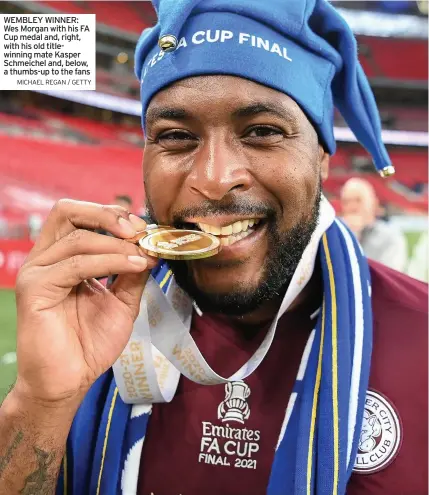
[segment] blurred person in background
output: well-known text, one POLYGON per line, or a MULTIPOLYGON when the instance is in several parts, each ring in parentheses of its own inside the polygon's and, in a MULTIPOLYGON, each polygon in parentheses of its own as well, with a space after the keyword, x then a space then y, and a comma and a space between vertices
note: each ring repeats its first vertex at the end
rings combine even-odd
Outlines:
POLYGON ((0 238, 5 237, 7 237, 8 229, 8 222, 6 217, 2 215, 4 209, 2 204, 0 202, 0 238))
POLYGON ((29 215, 28 220, 28 224, 29 234, 30 240, 35 241, 39 235, 43 224, 43 216, 38 213, 33 213, 29 215))
POLYGON ((355 235, 361 244, 365 254, 370 258, 398 271, 405 272, 408 260, 407 251, 407 243, 404 235, 396 228, 389 223, 379 218, 379 202, 373 187, 368 181, 360 178, 352 178, 345 183, 340 194, 342 218, 355 235))
POLYGON ((131 213, 132 213, 133 206, 133 202, 130 196, 125 194, 120 194, 122 195, 116 195, 113 202, 114 205, 117 205, 122 207, 131 213))
MULTIPOLYGON (((132 200, 130 196, 126 194, 117 194, 113 199, 112 205, 116 205, 119 206, 132 214, 133 204, 132 200)), ((105 235, 111 235, 111 233, 103 229, 97 229, 96 232, 105 235)))

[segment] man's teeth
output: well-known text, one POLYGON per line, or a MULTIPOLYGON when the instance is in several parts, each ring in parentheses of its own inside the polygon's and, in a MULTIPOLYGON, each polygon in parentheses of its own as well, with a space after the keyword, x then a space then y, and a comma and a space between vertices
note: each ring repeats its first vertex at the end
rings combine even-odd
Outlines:
POLYGON ((202 223, 197 224, 202 231, 215 235, 230 236, 233 234, 245 233, 250 228, 259 223, 260 219, 246 219, 248 220, 237 221, 229 225, 222 227, 214 226, 202 223))
POLYGON ((228 236, 222 237, 220 238, 220 242, 222 246, 229 246, 242 239, 248 236, 255 231, 253 230, 255 229, 249 229, 244 232, 242 232, 228 236))
POLYGON ((219 239, 222 246, 229 246, 251 234, 254 230, 252 227, 260 222, 260 219, 245 219, 247 220, 237 221, 229 225, 222 227, 214 226, 202 223, 197 224, 202 231, 215 235, 220 236, 223 236, 219 239))

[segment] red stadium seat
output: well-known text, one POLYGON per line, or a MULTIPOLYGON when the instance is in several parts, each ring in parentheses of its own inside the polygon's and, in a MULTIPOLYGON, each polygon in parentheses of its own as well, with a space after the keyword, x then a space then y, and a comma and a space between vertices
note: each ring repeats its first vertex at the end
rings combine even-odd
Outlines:
POLYGON ((97 23, 102 23, 114 28, 132 32, 138 34, 145 28, 153 24, 155 21, 153 10, 148 2, 111 1, 107 2, 87 1, 58 1, 46 0, 38 2, 41 4, 61 12, 66 13, 77 14, 92 13, 96 14, 97 23))
POLYGON ((10 184, 17 184, 40 191, 44 196, 53 198, 68 197, 84 200, 106 203, 111 202, 115 194, 129 194, 139 206, 143 199, 142 171, 141 167, 142 151, 132 147, 126 148, 68 144, 60 143, 50 143, 46 141, 0 135, 0 146, 2 150, 0 158, 0 191, 10 184))
POLYGON ((398 39, 394 38, 380 38, 359 36, 358 41, 360 49, 360 60, 365 71, 369 78, 384 78, 392 80, 413 81, 420 81, 425 82, 428 78, 428 47, 427 40, 398 39))

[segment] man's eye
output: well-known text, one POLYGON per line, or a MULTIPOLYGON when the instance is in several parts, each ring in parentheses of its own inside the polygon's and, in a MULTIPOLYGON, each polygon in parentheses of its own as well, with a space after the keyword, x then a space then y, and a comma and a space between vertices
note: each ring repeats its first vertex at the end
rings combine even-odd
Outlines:
POLYGON ((274 127, 268 126, 256 126, 252 128, 247 132, 246 137, 257 138, 269 137, 274 136, 282 136, 284 133, 279 129, 274 127))
POLYGON ((174 142, 179 141, 184 141, 195 140, 196 138, 188 132, 179 130, 173 130, 175 131, 171 131, 165 132, 158 136, 157 140, 160 141, 170 141, 174 142))

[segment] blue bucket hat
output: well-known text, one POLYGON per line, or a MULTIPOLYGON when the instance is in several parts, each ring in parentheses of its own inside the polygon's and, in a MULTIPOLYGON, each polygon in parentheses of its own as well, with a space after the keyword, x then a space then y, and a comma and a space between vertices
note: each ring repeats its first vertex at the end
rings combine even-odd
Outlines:
POLYGON ((358 60, 356 40, 350 28, 338 12, 325 0, 152 0, 158 16, 157 25, 143 32, 137 45, 135 57, 135 72, 141 83, 142 121, 144 129, 146 109, 154 95, 167 86, 184 78, 201 75, 231 75, 245 78, 285 93, 295 100, 310 119, 327 151, 332 155, 336 148, 333 130, 334 106, 338 109, 357 138, 372 156, 376 168, 383 177, 394 174, 394 170, 381 137, 381 124, 375 100, 367 79, 358 60))

